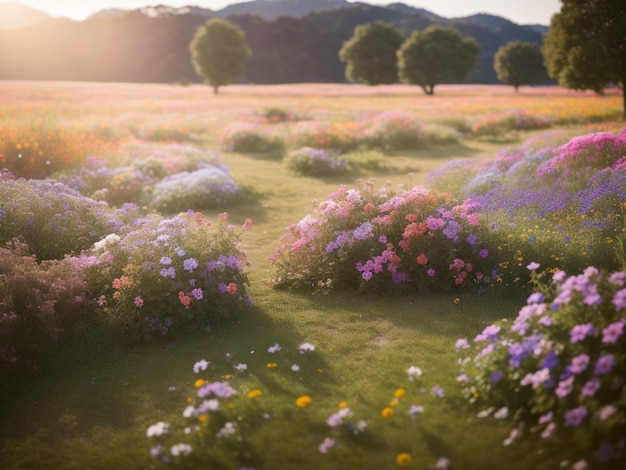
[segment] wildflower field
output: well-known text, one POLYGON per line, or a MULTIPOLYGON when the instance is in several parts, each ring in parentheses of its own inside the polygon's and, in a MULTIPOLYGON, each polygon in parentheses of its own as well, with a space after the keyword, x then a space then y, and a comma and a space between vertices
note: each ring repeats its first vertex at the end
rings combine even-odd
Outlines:
POLYGON ((130 84, 0 82, 0 468, 28 469, 193 468, 228 469, 612 469, 626 465, 626 130, 621 114, 622 97, 610 89, 603 96, 546 87, 441 86, 436 96, 425 96, 411 86, 314 85, 228 86, 216 96, 209 87, 130 84))

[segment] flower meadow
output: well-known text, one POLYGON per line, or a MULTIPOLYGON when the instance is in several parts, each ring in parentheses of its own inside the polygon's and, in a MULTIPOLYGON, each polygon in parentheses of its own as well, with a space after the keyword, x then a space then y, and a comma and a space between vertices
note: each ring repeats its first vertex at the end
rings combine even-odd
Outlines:
MULTIPOLYGON (((270 468, 277 463, 265 451, 264 434, 272 434, 272 428, 281 428, 286 420, 297 423, 303 435, 300 445, 311 445, 315 461, 308 463, 323 467, 350 457, 351 449, 369 445, 376 441, 376 434, 385 434, 385 429, 401 427, 408 433, 418 427, 422 416, 429 413, 429 407, 444 399, 446 391, 437 385, 428 387, 421 368, 411 365, 403 376, 397 379, 398 387, 389 389, 387 401, 373 404, 358 402, 339 401, 334 405, 315 385, 319 376, 326 372, 318 367, 323 359, 315 345, 305 342, 290 350, 277 343, 268 347, 266 351, 251 351, 247 362, 240 362, 230 353, 215 361, 200 359, 190 369, 194 374, 193 388, 184 392, 189 394, 184 401, 185 405, 176 422, 159 421, 148 426, 145 433, 151 447, 149 452, 155 461, 169 465, 214 468, 270 468), (290 389, 288 393, 277 397, 270 386, 264 387, 264 383, 280 382, 290 389)), ((385 455, 384 462, 389 468, 410 466, 414 458, 425 460, 423 456, 413 456, 411 446, 407 445, 385 455)), ((446 456, 432 457, 431 467, 446 470, 451 462, 446 456)))
POLYGON ((571 460, 561 465, 583 468, 600 463, 612 464, 623 457, 626 444, 626 362, 624 329, 626 325, 626 271, 602 272, 594 267, 587 267, 582 274, 568 276, 563 270, 555 273, 547 283, 543 281, 548 273, 538 274, 539 263, 532 263, 527 266, 533 273, 534 292, 512 322, 501 322, 488 326, 472 340, 461 338, 456 343, 461 373, 457 379, 462 384, 464 396, 476 407, 482 409, 478 416, 513 422, 511 433, 503 444, 509 447, 517 440, 532 439, 536 447, 548 451, 551 446, 565 448, 571 460))
POLYGON ((0 84, 7 104, 0 116, 0 467, 111 468, 372 468, 485 469, 620 468, 624 462, 624 371, 626 134, 615 118, 622 100, 611 90, 604 96, 540 88, 511 92, 447 87, 432 101, 403 86, 377 87, 327 85, 226 87, 218 98, 201 86, 86 84, 11 84, 0 84))

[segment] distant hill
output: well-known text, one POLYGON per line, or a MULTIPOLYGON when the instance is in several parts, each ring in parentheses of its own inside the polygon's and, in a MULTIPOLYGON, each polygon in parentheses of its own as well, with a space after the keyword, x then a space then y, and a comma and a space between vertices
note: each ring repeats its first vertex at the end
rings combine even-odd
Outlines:
POLYGON ((82 21, 47 18, 31 26, 0 31, 0 79, 25 79, 148 82, 201 82, 191 66, 189 44, 197 28, 213 17, 224 17, 243 28, 248 43, 253 52, 240 81, 252 83, 345 82, 345 64, 338 59, 338 51, 352 35, 356 26, 378 20, 390 23, 399 28, 405 36, 434 24, 452 25, 464 35, 474 37, 480 46, 479 64, 469 83, 497 83, 493 65, 493 57, 498 48, 513 40, 523 40, 541 45, 543 31, 535 25, 523 26, 493 15, 479 14, 461 18, 443 18, 426 10, 399 3, 380 6, 360 2, 350 3, 344 0, 256 0, 230 6, 218 11, 197 7, 149 6, 133 10, 109 9, 101 11, 82 21))
POLYGON ((49 15, 34 9, 15 2, 10 2, 8 3, 0 3, 0 30, 16 29, 37 24, 52 18, 49 15))

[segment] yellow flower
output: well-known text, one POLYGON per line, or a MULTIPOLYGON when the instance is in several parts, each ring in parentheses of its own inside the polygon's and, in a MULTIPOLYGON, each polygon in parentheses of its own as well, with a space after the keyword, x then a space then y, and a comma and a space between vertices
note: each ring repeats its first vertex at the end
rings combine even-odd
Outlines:
POLYGON ((198 420, 202 423, 206 422, 208 418, 206 414, 203 414, 198 417, 198 420))
POLYGON ((262 395, 262 393, 260 390, 256 389, 247 393, 247 395, 246 395, 248 399, 252 399, 262 395))
POLYGON ((394 396, 396 398, 400 398, 404 396, 405 396, 406 392, 404 388, 400 388, 395 391, 394 396))
POLYGON ((276 368, 278 367, 277 363, 268 363, 267 366, 267 368, 276 368))
POLYGON ((226 406, 227 406, 227 408, 232 410, 232 408, 233 410, 235 406, 232 402, 228 402, 226 406))
POLYGON ((387 407, 383 409, 381 414, 384 418, 391 417, 394 413, 393 409, 389 407, 387 407))
POLYGON ((410 454, 405 452, 406 453, 401 453, 397 455, 396 460, 396 464, 399 466, 407 466, 411 464, 412 460, 412 458, 410 454))
POLYGON ((339 405, 339 409, 343 409, 347 407, 348 406, 346 402, 344 401, 342 401, 339 405))
POLYGON ((223 377, 227 380, 228 380, 232 379, 232 375, 228 374, 223 377))
POLYGON ((198 379, 194 382, 194 386, 197 388, 201 387, 204 383, 204 380, 202 379, 198 379))
POLYGON ((399 404, 399 400, 396 398, 392 399, 389 403, 389 406, 392 407, 397 406, 399 404))
POLYGON ((311 399, 308 395, 304 395, 297 398, 296 403, 295 401, 297 407, 301 408, 305 408, 309 406, 310 405, 312 400, 311 399))

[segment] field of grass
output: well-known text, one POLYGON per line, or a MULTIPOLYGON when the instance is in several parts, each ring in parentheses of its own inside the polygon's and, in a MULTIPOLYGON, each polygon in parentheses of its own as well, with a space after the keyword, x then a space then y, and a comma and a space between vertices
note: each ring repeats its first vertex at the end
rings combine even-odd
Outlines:
MULTIPOLYGON (((526 301, 527 290, 513 288, 494 294, 440 293, 427 296, 388 296, 336 290, 288 291, 272 288, 269 258, 286 228, 310 212, 312 201, 322 201, 342 184, 353 187, 358 177, 410 187, 427 182, 427 175, 449 161, 494 155, 505 146, 517 145, 541 130, 512 128, 492 136, 471 135, 472 126, 511 110, 547 119, 552 130, 562 129, 573 136, 600 131, 618 132, 623 126, 620 117, 621 96, 571 92, 552 88, 523 88, 516 95, 511 88, 440 86, 435 97, 422 96, 417 89, 404 86, 373 88, 349 85, 229 86, 214 97, 209 87, 114 84, 0 82, 0 128, 25 128, 35 123, 76 129, 121 146, 145 141, 165 145, 173 142, 217 151, 233 179, 249 193, 245 200, 201 211, 213 221, 225 210, 235 226, 253 218, 253 227, 240 240, 249 260, 249 289, 255 306, 223 325, 158 344, 130 347, 88 335, 81 341, 61 346, 34 371, 0 382, 0 469, 126 469, 171 467, 150 455, 156 440, 145 437, 148 427, 162 420, 183 429, 183 411, 197 388, 196 380, 227 381, 239 392, 225 405, 224 418, 236 423, 242 437, 214 447, 215 435, 194 430, 177 437, 195 448, 184 468, 341 469, 433 468, 468 469, 553 469, 569 458, 567 441, 548 454, 523 441, 503 446, 511 427, 500 421, 480 419, 464 397, 456 380, 459 371, 454 345, 458 337, 473 338, 494 321, 514 318, 526 301), (420 123, 439 126, 430 135, 464 132, 444 144, 433 139, 414 149, 382 150, 376 167, 355 164, 348 173, 320 177, 296 176, 273 153, 238 153, 221 148, 221 137, 234 122, 263 127, 286 141, 297 122, 317 121, 334 124, 342 132, 380 112, 410 112, 420 123), (330 428, 325 422, 344 402, 351 409, 353 422, 368 420, 367 430, 359 435, 330 428), (296 122, 264 123, 264 111, 277 107, 295 116, 296 122), (406 374, 410 367, 419 367, 424 374, 412 382, 406 374), (206 370, 194 374, 194 365, 203 358, 210 362, 206 370), (319 446, 329 436, 337 443, 324 454, 319 446), (304 395, 311 397, 311 405, 299 408, 295 400, 304 395), (316 348, 303 354, 297 348, 305 342, 316 348), (259 397, 245 398, 253 389, 262 391, 259 397), (412 405, 423 406, 423 412, 410 412, 412 405), (278 343, 280 351, 267 351, 278 343), (388 407, 394 415, 382 416, 388 407)), ((106 146, 111 161, 127 159, 106 146)))

